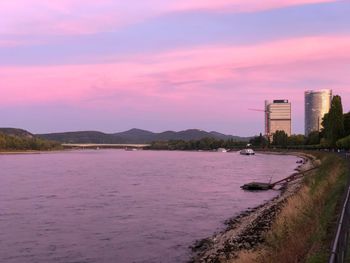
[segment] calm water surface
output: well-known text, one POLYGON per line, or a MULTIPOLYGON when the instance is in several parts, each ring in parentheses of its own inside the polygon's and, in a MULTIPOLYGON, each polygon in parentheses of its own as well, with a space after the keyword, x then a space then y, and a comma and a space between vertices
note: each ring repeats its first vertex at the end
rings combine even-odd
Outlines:
POLYGON ((296 166, 297 157, 268 155, 242 156, 237 153, 177 152, 103 150, 69 152, 27 155, 0 155, 0 262, 10 263, 91 262, 185 262, 190 256, 189 246, 197 239, 204 238, 224 228, 224 221, 249 207, 254 207, 275 196, 279 193, 273 190, 259 193, 246 192, 240 189, 241 184, 255 180, 268 181, 272 175, 274 181, 290 174, 296 166))

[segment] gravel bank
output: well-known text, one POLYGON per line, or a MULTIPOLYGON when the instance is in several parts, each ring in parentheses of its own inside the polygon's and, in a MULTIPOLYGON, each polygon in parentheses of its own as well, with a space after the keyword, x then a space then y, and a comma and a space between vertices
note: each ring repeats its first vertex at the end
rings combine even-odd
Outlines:
MULTIPOLYGON (((236 217, 226 220, 227 228, 223 231, 203 240, 198 240, 191 248, 193 252, 193 258, 188 262, 199 263, 211 263, 226 262, 227 260, 236 258, 239 251, 252 249, 263 242, 264 242, 264 233, 269 230, 273 222, 278 215, 287 199, 298 191, 301 187, 302 177, 299 178, 282 185, 280 189, 280 195, 266 203, 257 207, 245 211, 236 217)), ((294 154, 304 159, 304 163, 297 168, 297 171, 305 171, 319 164, 317 162, 313 156, 297 153, 294 154)))

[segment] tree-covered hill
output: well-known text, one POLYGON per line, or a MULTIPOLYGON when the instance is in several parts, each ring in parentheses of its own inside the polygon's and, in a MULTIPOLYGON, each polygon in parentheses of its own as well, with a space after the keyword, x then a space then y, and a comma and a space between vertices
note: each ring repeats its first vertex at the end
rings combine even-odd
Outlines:
POLYGON ((37 136, 45 139, 57 141, 64 143, 151 143, 157 141, 169 141, 180 140, 184 141, 199 140, 206 138, 211 138, 219 140, 249 141, 250 138, 246 138, 224 134, 216 132, 208 132, 196 129, 190 129, 178 132, 174 131, 168 131, 157 133, 139 129, 132 129, 124 132, 108 134, 96 131, 89 131, 67 132, 62 133, 38 134, 37 136))
POLYGON ((0 133, 7 135, 19 136, 20 137, 33 138, 34 136, 33 134, 23 129, 13 128, 0 128, 0 133))
POLYGON ((10 151, 43 150, 49 150, 60 149, 61 145, 56 142, 43 139, 35 136, 26 130, 10 128, 0 128, 0 151, 10 151))

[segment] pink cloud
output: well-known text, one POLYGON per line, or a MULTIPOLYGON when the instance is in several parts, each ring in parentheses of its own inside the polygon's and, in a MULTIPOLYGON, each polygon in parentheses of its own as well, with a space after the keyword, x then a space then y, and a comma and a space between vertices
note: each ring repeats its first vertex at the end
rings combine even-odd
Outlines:
POLYGON ((340 36, 294 38, 246 46, 234 46, 222 45, 195 47, 186 49, 179 49, 167 52, 153 53, 115 59, 115 61, 108 64, 70 65, 44 67, 0 67, 0 105, 7 106, 49 104, 66 104, 92 111, 108 111, 114 116, 129 114, 149 114, 153 116, 169 116, 173 118, 194 118, 202 123, 236 119, 242 121, 249 117, 263 126, 261 115, 256 112, 250 112, 247 108, 262 108, 264 99, 289 98, 293 104, 293 119, 303 120, 303 91, 309 89, 330 88, 342 96, 345 111, 350 111, 350 74, 350 36, 340 36), (231 114, 239 112, 236 118, 231 114))
POLYGON ((345 101, 349 101, 349 92, 344 88, 350 86, 350 78, 347 73, 349 69, 350 55, 350 36, 336 36, 334 37, 313 37, 290 39, 249 46, 211 46, 171 51, 157 54, 148 54, 127 58, 122 61, 106 64, 82 65, 69 65, 45 67, 0 67, 0 104, 5 105, 61 102, 84 105, 85 101, 91 101, 92 106, 115 107, 124 103, 136 107, 144 107, 157 108, 157 105, 146 104, 156 98, 161 104, 173 103, 179 106, 184 105, 191 105, 199 102, 192 98, 202 98, 204 104, 212 100, 239 105, 250 100, 255 101, 284 94, 302 93, 304 89, 317 88, 325 88, 318 85, 332 83, 330 87, 344 93, 345 101), (248 96, 245 102, 239 99, 240 96, 248 96))
POLYGON ((8 40, 0 40, 0 48, 3 47, 14 47, 18 46, 23 45, 23 42, 22 41, 8 40))
POLYGON ((111 27, 118 26, 125 23, 127 19, 124 14, 120 12, 111 0, 68 0, 56 1, 34 0, 23 1, 19 0, 6 0, 0 2, 0 15, 2 18, 2 26, 0 29, 0 34, 23 35, 34 35, 43 34, 47 35, 76 34, 86 34, 109 30, 111 27))
POLYGON ((36 40, 22 39, 0 39, 0 48, 14 47, 18 47, 23 46, 37 44, 42 42, 36 40))
POLYGON ((298 5, 311 4, 329 2, 334 2, 337 0, 288 0, 284 1, 274 0, 220 0, 216 1, 206 0, 183 0, 175 1, 153 0, 134 0, 126 1, 104 0, 63 0, 59 1, 31 0, 24 1, 20 0, 5 0, 0 2, 0 14, 2 22, 2 26, 0 29, 0 34, 86 34, 114 30, 119 27, 139 22, 157 16, 167 14, 167 13, 194 10, 211 10, 225 12, 253 12, 298 5))
POLYGON ((200 9, 221 10, 227 12, 251 12, 262 11, 271 9, 282 8, 290 6, 323 3, 330 2, 334 2, 337 0, 288 0, 284 1, 276 0, 267 0, 263 1, 259 0, 244 0, 246 1, 238 0, 220 0, 216 1, 206 0, 190 0, 188 1, 182 0, 171 6, 173 10, 187 10, 200 9))

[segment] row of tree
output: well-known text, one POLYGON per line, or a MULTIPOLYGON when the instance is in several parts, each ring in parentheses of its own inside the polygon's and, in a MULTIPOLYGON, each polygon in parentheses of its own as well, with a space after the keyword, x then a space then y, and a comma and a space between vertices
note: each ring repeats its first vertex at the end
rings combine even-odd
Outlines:
POLYGON ((204 138, 200 140, 185 141, 181 140, 161 141, 153 142, 150 147, 150 149, 159 150, 215 150, 219 148, 224 148, 229 149, 246 147, 247 142, 241 142, 233 140, 219 140, 212 138, 204 138))
POLYGON ((51 141, 45 140, 35 137, 16 136, 14 135, 6 135, 2 133, 0 133, 0 151, 27 150, 49 150, 60 149, 61 147, 59 143, 51 141))

